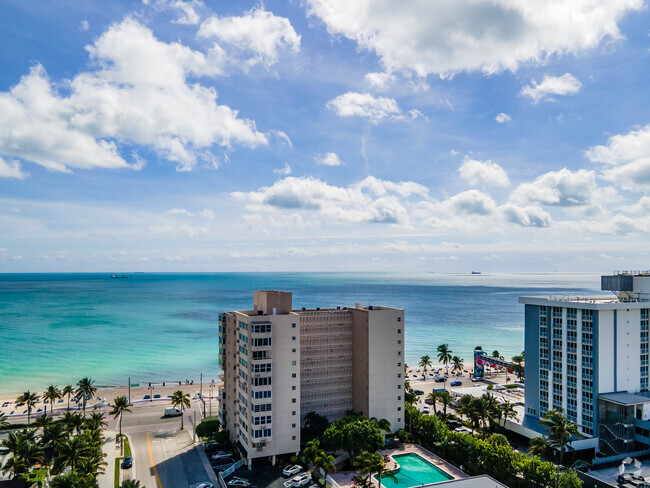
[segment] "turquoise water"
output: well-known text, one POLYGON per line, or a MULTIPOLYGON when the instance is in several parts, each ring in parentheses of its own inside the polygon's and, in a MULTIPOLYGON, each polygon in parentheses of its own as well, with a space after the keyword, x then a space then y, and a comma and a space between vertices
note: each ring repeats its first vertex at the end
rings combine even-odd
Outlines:
POLYGON ((39 390, 50 384, 65 385, 87 375, 102 385, 126 384, 128 376, 135 383, 198 380, 201 372, 206 380, 217 379, 217 336, 218 312, 251 308, 253 289, 281 289, 294 292, 294 307, 352 306, 358 301, 365 305, 382 304, 405 309, 405 355, 408 363, 413 366, 424 353, 434 357, 437 344, 448 343, 453 352, 470 361, 474 347, 481 344, 485 350, 497 349, 508 358, 523 350, 523 306, 517 303, 518 296, 531 294, 590 293, 597 291, 600 283, 598 275, 460 275, 372 273, 264 273, 163 274, 129 274, 129 279, 111 279, 109 274, 0 274, 0 392, 18 392, 27 388, 39 390))
POLYGON ((382 484, 387 488, 409 488, 425 484, 436 483, 453 479, 453 477, 416 454, 410 452, 409 454, 397 455, 393 457, 401 467, 395 475, 395 479, 386 477, 382 477, 382 484))

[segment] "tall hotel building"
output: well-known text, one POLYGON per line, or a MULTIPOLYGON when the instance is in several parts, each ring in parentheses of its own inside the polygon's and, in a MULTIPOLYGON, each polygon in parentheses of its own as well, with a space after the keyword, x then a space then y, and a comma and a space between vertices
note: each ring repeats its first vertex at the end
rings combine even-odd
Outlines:
POLYGON ((332 422, 343 417, 351 410, 362 412, 365 416, 389 420, 393 432, 404 427, 404 313, 401 309, 379 306, 327 309, 292 309, 292 293, 280 291, 254 291, 253 310, 227 312, 219 315, 219 363, 224 375, 219 415, 222 423, 250 465, 255 458, 269 458, 274 463, 277 456, 300 452, 300 429, 308 412, 315 412, 332 422))
POLYGON ((578 424, 584 437, 571 445, 577 449, 592 449, 600 454, 598 459, 623 458, 632 453, 636 455, 650 451, 650 403, 648 362, 650 290, 650 272, 619 272, 613 275, 601 277, 601 289, 613 292, 610 296, 582 297, 555 296, 545 297, 520 297, 519 302, 525 304, 525 415, 523 426, 542 433, 538 421, 550 408, 564 411, 568 419, 578 424))

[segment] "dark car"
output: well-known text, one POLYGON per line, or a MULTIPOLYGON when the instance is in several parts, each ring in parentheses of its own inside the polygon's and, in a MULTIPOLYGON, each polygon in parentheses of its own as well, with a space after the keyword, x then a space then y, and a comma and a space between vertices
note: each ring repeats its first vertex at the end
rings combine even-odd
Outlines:
POLYGON ((132 466, 132 456, 128 455, 126 455, 123 460, 122 464, 122 468, 125 469, 131 468, 132 466))
POLYGON ((460 427, 463 427, 463 425, 461 422, 455 421, 448 421, 447 424, 450 430, 453 430, 460 427))
POLYGON ((418 389, 414 389, 413 392, 416 395, 423 395, 424 393, 424 391, 418 389))
POLYGON ((435 378, 435 382, 442 382, 446 381, 447 378, 444 376, 439 376, 435 378))

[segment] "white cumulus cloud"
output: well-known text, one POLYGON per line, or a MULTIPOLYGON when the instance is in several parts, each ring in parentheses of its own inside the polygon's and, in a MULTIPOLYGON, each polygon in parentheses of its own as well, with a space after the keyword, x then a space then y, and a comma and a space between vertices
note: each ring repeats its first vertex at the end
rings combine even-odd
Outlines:
POLYGON ((172 21, 174 23, 186 25, 197 25, 200 21, 200 15, 196 12, 195 7, 202 6, 204 5, 203 2, 196 0, 186 1, 178 0, 171 3, 171 6, 182 11, 182 16, 172 21))
POLYGON ((216 39, 224 43, 229 44, 242 51, 251 51, 256 54, 248 63, 260 62, 269 67, 277 61, 279 50, 286 49, 296 53, 300 51, 301 36, 297 34, 287 18, 277 16, 261 7, 252 9, 242 16, 222 17, 213 16, 202 23, 198 32, 199 37, 216 39))
POLYGON ((382 72, 372 72, 368 73, 364 76, 364 80, 374 89, 380 91, 386 91, 395 80, 395 76, 390 73, 382 72))
POLYGON ((380 97, 375 97, 368 93, 347 92, 327 102, 327 107, 334 112, 340 117, 346 117, 357 116, 369 119, 376 122, 387 117, 399 115, 400 111, 397 103, 394 98, 380 97))
POLYGON ((629 12, 643 8, 643 0, 623 0, 613 1, 591 0, 403 0, 397 3, 391 0, 306 0, 310 14, 322 19, 330 34, 344 36, 357 42, 360 47, 376 53, 387 71, 408 70, 423 76, 433 73, 447 75, 462 71, 480 70, 489 73, 505 70, 516 70, 521 63, 540 62, 555 54, 578 53, 597 46, 603 39, 617 39, 621 37, 618 26, 621 19, 629 12))
POLYGON ((202 152, 216 144, 229 147, 234 143, 252 147, 267 143, 267 137, 256 130, 254 121, 238 118, 238 111, 217 103, 215 90, 187 80, 192 76, 214 76, 222 73, 221 53, 210 51, 207 55, 177 43, 166 43, 158 40, 149 29, 130 17, 121 22, 114 24, 91 45, 86 48, 97 69, 80 73, 74 78, 63 83, 67 88, 65 96, 55 89, 42 66, 37 65, 8 92, 0 93, 0 155, 15 157, 34 162, 52 170, 66 171, 70 168, 142 168, 142 161, 136 158, 131 166, 120 154, 119 146, 122 142, 153 147, 160 156, 179 164, 179 169, 191 169, 202 152))
POLYGON ((292 171, 291 167, 286 161, 284 167, 276 169, 273 170, 273 173, 286 176, 286 175, 290 175, 292 171))
POLYGON ((511 202, 522 204, 535 203, 548 205, 567 206, 578 206, 590 204, 596 193, 597 187, 595 172, 582 169, 574 172, 564 168, 561 170, 548 172, 538 177, 532 182, 522 184, 514 190, 510 197, 511 202))
POLYGON ((643 127, 632 130, 626 134, 621 134, 610 137, 606 145, 600 145, 589 148, 585 153, 592 162, 603 163, 608 166, 602 173, 602 178, 617 184, 626 190, 639 191, 647 191, 650 187, 650 124, 643 127))
POLYGON ((578 93, 582 85, 579 80, 569 73, 563 75, 558 77, 546 75, 543 79, 541 83, 532 82, 532 85, 527 85, 522 88, 520 94, 532 98, 535 103, 545 100, 553 100, 552 95, 569 95, 578 93))
POLYGON ((511 117, 508 114, 504 113, 499 113, 495 118, 496 121, 501 124, 511 121, 511 117))
POLYGON ((317 165, 333 166, 332 167, 340 166, 345 163, 343 163, 340 158, 337 154, 332 152, 327 152, 324 156, 318 155, 315 158, 317 165))
POLYGON ((463 163, 458 170, 462 179, 474 186, 485 186, 504 187, 508 186, 510 182, 506 172, 500 165, 489 160, 485 161, 479 161, 466 157, 463 163))
POLYGON ((500 207, 500 208, 507 221, 526 227, 548 227, 551 223, 552 220, 550 214, 538 206, 520 206, 512 204, 507 204, 500 207))
POLYGON ((7 162, 0 156, 0 178, 9 178, 24 179, 26 175, 21 171, 21 164, 17 161, 7 162))

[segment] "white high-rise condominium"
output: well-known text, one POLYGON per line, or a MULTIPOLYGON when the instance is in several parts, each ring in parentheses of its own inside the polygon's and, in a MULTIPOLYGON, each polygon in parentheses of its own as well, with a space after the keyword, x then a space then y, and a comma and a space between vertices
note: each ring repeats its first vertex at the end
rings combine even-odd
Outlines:
POLYGON ((404 310, 380 306, 324 309, 292 309, 292 293, 274 291, 254 291, 253 310, 227 312, 219 315, 219 363, 225 377, 219 415, 223 426, 229 430, 231 437, 250 465, 255 458, 268 458, 274 463, 277 456, 300 452, 300 429, 307 413, 312 412, 325 416, 331 423, 352 410, 362 412, 366 417, 389 420, 393 432, 404 427, 404 310))
POLYGON ((562 296, 532 297, 521 297, 519 301, 525 305, 525 383, 526 389, 524 426, 542 433, 537 421, 549 410, 556 409, 564 411, 568 419, 577 423, 585 439, 572 443, 575 449, 592 449, 603 457, 624 456, 631 453, 650 452, 650 403, 648 361, 648 338, 650 299, 650 272, 618 272, 613 275, 601 277, 601 290, 613 291, 613 296, 577 297, 562 296))

